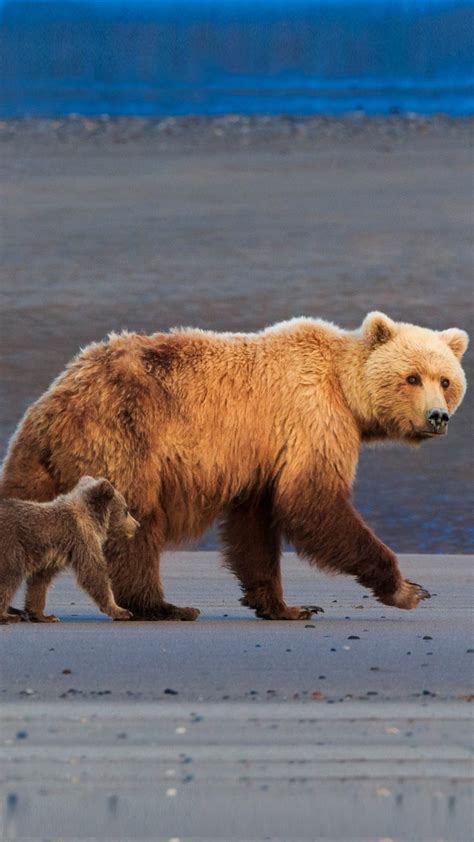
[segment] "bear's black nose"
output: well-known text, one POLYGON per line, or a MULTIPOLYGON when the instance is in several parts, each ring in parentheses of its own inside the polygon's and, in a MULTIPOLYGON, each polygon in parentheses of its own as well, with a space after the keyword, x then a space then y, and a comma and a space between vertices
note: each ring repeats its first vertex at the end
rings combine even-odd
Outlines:
POLYGON ((436 407, 427 411, 426 415, 428 422, 433 429, 436 432, 444 428, 448 424, 449 420, 449 413, 445 410, 436 407))

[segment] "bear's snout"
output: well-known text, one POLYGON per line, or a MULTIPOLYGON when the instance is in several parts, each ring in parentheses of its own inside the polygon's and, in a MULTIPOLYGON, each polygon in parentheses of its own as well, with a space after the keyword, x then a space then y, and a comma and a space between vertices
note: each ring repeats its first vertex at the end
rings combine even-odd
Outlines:
POLYGON ((430 431, 436 434, 445 434, 447 431, 447 427, 450 417, 448 412, 444 409, 435 407, 430 409, 426 413, 426 417, 430 431))
POLYGON ((139 529, 140 525, 138 521, 130 514, 128 514, 126 520, 126 533, 128 538, 132 539, 135 535, 136 531, 139 529))

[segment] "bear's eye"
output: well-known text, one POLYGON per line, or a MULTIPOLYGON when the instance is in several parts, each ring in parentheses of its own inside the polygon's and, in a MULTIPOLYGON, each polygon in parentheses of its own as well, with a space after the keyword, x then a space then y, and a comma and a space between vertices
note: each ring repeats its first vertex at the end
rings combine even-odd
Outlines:
POLYGON ((411 385, 421 385, 421 380, 419 376, 414 374, 407 377, 407 383, 411 385))
POLYGON ((442 378, 441 380, 441 384, 443 388, 443 389, 447 389, 449 387, 450 383, 449 379, 447 378, 442 378))

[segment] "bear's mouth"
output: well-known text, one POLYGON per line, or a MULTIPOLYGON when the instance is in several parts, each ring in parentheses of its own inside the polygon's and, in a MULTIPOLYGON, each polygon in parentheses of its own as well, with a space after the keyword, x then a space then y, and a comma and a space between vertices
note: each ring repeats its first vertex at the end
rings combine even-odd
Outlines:
POLYGON ((428 428, 417 429, 411 421, 412 425, 412 429, 411 438, 417 441, 422 441, 433 438, 437 438, 442 437, 447 435, 448 431, 447 425, 435 430, 433 428, 427 429, 428 428))

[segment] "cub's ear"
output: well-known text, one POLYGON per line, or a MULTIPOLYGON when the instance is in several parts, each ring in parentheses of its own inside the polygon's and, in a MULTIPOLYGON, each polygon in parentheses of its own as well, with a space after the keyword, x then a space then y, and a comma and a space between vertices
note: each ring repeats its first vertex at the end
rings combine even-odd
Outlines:
POLYGON ((107 479, 99 479, 89 489, 87 492, 87 502, 91 509, 99 516, 105 513, 111 501, 114 497, 115 493, 113 486, 107 479))
POLYGON ((439 333, 440 337, 448 346, 459 360, 461 359, 467 349, 469 342, 469 335, 463 330, 455 328, 451 328, 439 333))
POLYGON ((385 343, 395 336, 397 329, 396 323, 383 313, 374 310, 367 315, 362 324, 361 330, 362 336, 371 349, 375 349, 376 347, 385 343))

